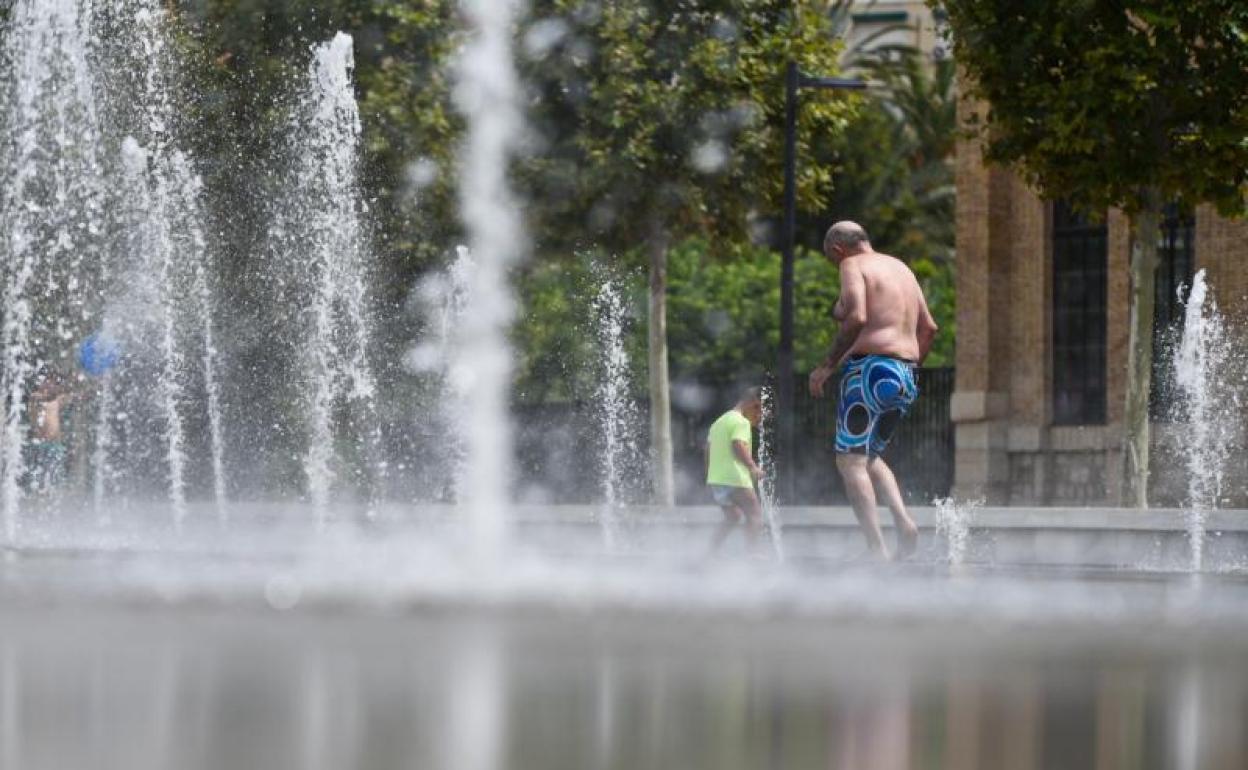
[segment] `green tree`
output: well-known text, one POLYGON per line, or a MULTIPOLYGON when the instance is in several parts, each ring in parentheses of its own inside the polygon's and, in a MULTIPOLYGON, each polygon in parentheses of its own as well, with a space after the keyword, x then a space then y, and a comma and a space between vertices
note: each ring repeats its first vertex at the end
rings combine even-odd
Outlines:
MULTIPOLYGON (((449 252, 459 236, 454 197, 455 153, 461 124, 451 106, 447 63, 460 37, 455 1, 439 0, 399 3, 389 0, 207 0, 189 5, 181 13, 191 33, 182 40, 196 66, 195 95, 200 155, 208 159, 210 188, 238 189, 237 180, 262 178, 261 168, 285 139, 285 117, 293 89, 301 83, 311 48, 342 29, 354 36, 355 72, 363 129, 364 185, 371 200, 383 264, 381 285, 392 290, 383 299, 393 303, 409 288, 413 277, 449 252)), ((222 204, 232 215, 256 209, 233 196, 222 204)), ((234 250, 244 262, 255 250, 241 245, 234 250)))
MULTIPOLYGON (((523 321, 514 326, 511 337, 517 356, 515 395, 518 401, 529 404, 576 401, 593 398, 601 346, 594 323, 593 299, 600 286, 609 261, 602 254, 583 252, 570 259, 549 259, 532 262, 516 274, 515 283, 523 321)), ((644 288, 639 271, 613 270, 611 276, 629 308, 639 305, 644 288)), ((637 323, 628 323, 625 338, 633 371, 639 371, 638 363, 645 357, 632 350, 637 323)))
POLYGON ((953 153, 957 129, 953 62, 947 59, 925 64, 915 51, 893 51, 885 57, 860 57, 858 65, 876 86, 841 136, 829 137, 813 146, 815 161, 835 165, 835 188, 825 211, 803 222, 802 243, 819 244, 828 221, 850 217, 864 224, 876 249, 905 258, 921 281, 940 331, 926 364, 943 367, 952 363, 956 321, 953 289, 955 264, 953 257, 955 228, 953 153))
MULTIPOLYGON (((776 312, 779 302, 781 262, 779 252, 751 245, 731 246, 727 255, 709 257, 709 244, 697 237, 675 246, 669 254, 670 325, 669 330, 673 374, 677 380, 688 378, 720 385, 762 381, 774 364, 774 354, 779 342, 779 318, 776 312)), ((802 343, 796 364, 800 372, 816 367, 833 340, 832 311, 840 288, 837 269, 819 253, 801 249, 795 263, 795 281, 803 290, 803 302, 796 307, 795 335, 802 343)))
MULTIPOLYGON (((384 394, 383 409, 401 411, 407 408, 411 378, 398 364, 421 327, 419 314, 406 302, 420 274, 442 262, 460 238, 454 183, 460 122, 450 103, 448 62, 460 36, 456 0, 422 0, 398 3, 387 0, 201 0, 177 6, 193 107, 195 154, 205 172, 205 191, 222 247, 225 292, 236 309, 239 328, 254 328, 266 311, 268 281, 263 256, 268 237, 267 202, 279 195, 281 157, 286 150, 288 111, 305 81, 312 47, 345 30, 354 38, 355 80, 362 124, 361 185, 369 210, 377 325, 373 358, 384 394)), ((251 344, 238 344, 233 354, 247 372, 270 368, 274 348, 266 338, 235 335, 251 344)))
POLYGON ((1066 199, 1089 213, 1119 206, 1130 217, 1132 234, 1129 343, 1124 442, 1124 500, 1141 508, 1147 504, 1149 432, 1148 418, 1158 234, 1162 204, 1175 199, 1189 206, 1209 201, 1226 215, 1243 213, 1248 169, 1248 5, 1240 0, 1052 0, 1041 6, 1021 0, 945 0, 956 60, 967 69, 971 94, 985 101, 985 144, 987 160, 1012 165, 1045 196, 1066 199))
POLYGON ((881 87, 876 101, 890 119, 893 138, 889 147, 892 163, 901 170, 891 196, 874 201, 891 215, 886 221, 888 242, 901 253, 913 257, 949 262, 953 256, 955 221, 955 189, 952 163, 957 129, 956 120, 955 65, 949 58, 926 64, 916 53, 878 61, 870 69, 871 76, 881 87))
MULTIPOLYGON (((649 271, 648 354, 656 499, 670 504, 673 493, 666 307, 669 244, 701 232, 727 240, 745 238, 752 212, 776 210, 782 183, 783 69, 789 59, 811 72, 836 71, 839 47, 827 34, 828 19, 820 5, 806 2, 719 0, 601 3, 576 0, 537 2, 526 39, 533 61, 530 70, 537 97, 537 122, 547 146, 527 173, 535 198, 554 202, 536 212, 539 250, 568 242, 568 232, 620 254, 642 245, 649 271)), ((801 142, 807 147, 812 134, 839 131, 851 110, 844 101, 817 97, 802 110, 801 142)), ((799 196, 812 209, 828 190, 829 174, 825 167, 807 166, 799 179, 799 196)))

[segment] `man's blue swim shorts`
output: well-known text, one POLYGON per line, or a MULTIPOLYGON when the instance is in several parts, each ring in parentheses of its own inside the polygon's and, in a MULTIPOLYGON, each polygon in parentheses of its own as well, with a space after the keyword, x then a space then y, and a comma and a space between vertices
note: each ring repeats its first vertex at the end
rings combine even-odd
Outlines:
POLYGON ((851 356, 842 368, 834 450, 838 453, 862 453, 873 457, 882 454, 892 437, 898 424, 919 394, 914 374, 915 363, 888 356, 871 354, 851 356))

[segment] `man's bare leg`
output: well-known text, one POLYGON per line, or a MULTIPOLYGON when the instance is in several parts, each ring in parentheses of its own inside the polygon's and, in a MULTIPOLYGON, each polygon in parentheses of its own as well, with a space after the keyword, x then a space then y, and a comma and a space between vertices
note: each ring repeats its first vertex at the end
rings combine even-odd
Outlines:
POLYGON ((836 453, 836 464, 843 480, 848 497, 871 552, 885 560, 890 558, 879 525, 875 494, 871 476, 868 471, 867 456, 863 454, 849 453, 836 453))
POLYGON ((897 536, 897 544, 896 559, 901 560, 914 553, 917 547, 918 527, 908 513, 894 475, 883 459, 877 456, 871 458, 867 465, 867 469, 876 489, 883 501, 891 509, 897 536))

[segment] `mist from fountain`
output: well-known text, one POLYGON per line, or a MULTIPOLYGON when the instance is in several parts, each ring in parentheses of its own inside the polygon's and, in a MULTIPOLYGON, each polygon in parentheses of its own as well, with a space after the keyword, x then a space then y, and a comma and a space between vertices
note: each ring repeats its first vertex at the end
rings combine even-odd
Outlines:
POLYGON ((1204 558, 1205 524, 1209 513, 1219 507, 1234 446, 1243 439, 1246 373, 1245 359, 1208 289, 1205 269, 1196 272, 1186 300, 1182 333, 1171 363, 1176 394, 1175 417, 1180 429, 1181 452, 1187 471, 1187 523, 1191 570, 1202 570, 1204 558))
MULTIPOLYGON (((929 569, 806 570, 807 560, 837 564, 843 526, 812 521, 789 529, 788 550, 803 557, 769 574, 727 563, 690 566, 690 529, 714 523, 708 510, 656 522, 634 560, 601 560, 569 512, 541 507, 524 537, 538 557, 508 560, 506 573, 460 568, 445 540, 406 520, 389 529, 308 534, 305 506, 291 506, 297 527, 240 520, 201 539, 191 527, 171 539, 150 536, 150 517, 119 521, 112 539, 48 538, 3 564, 0 610, 9 636, 0 646, 0 765, 30 768, 125 762, 145 747, 153 765, 229 766, 229 757, 329 767, 387 759, 460 768, 499 768, 534 756, 589 764, 697 752, 702 737, 717 732, 774 738, 814 713, 854 706, 843 735, 863 725, 855 700, 874 674, 929 669, 951 671, 950 678, 914 678, 915 698, 884 699, 882 725, 893 728, 908 715, 961 708, 922 700, 933 687, 976 699, 982 661, 1013 672, 1024 712, 1041 699, 1070 700, 1069 681, 1036 691, 1058 664, 1128 688, 1076 692, 1081 702, 1126 703, 1143 730, 1145 705, 1164 716, 1171 703, 1150 689, 1174 671, 1152 658, 1204 660, 1228 682, 1225 698, 1193 669, 1173 714, 1177 767, 1193 767, 1224 750, 1232 752, 1244 694, 1239 637, 1248 620, 1237 581, 1179 598, 1163 581, 1035 574, 940 581, 929 569), (669 710, 709 692, 707 719, 676 745, 656 718, 637 736, 635 715, 669 710), (260 671, 269 701, 300 704, 263 723, 214 718, 255 694, 260 671), (371 715, 385 704, 403 706, 400 731, 365 729, 371 715), (69 723, 45 730, 49 703, 86 703, 69 723), (1087 670, 1087 656, 1139 660, 1138 671, 1087 670), (1000 652, 1064 649, 1035 661, 1000 652), (889 654, 863 668, 863 644, 889 654), (789 714, 753 705, 795 703, 789 714), (583 705, 570 721, 556 704, 583 705)), ((5 292, 2 387, 10 402, 0 454, 9 542, 17 532, 26 400, 34 370, 68 360, 84 333, 96 332, 125 350, 125 362, 99 378, 94 490, 101 515, 153 479, 189 525, 209 468, 222 517, 227 489, 216 309, 228 310, 213 281, 221 276, 201 221, 199 179, 180 145, 157 0, 114 0, 109 7, 151 45, 113 43, 144 63, 116 70, 146 73, 132 105, 123 106, 99 83, 80 84, 53 109, 45 73, 10 86, 30 103, 3 94, 0 212, 10 229, 0 247, 5 292)), ((274 198, 273 248, 259 259, 282 302, 255 308, 274 358, 228 393, 295 382, 300 399, 272 420, 307 428, 297 459, 322 522, 354 477, 374 495, 381 475, 375 373, 370 364, 368 220, 358 182, 359 118, 351 93, 351 42, 344 36, 314 49, 306 94, 292 113, 288 197, 274 198), (307 355, 287 367, 286 350, 307 355)), ((442 286, 431 335, 454 443, 454 496, 468 505, 467 538, 477 566, 495 566, 508 547, 510 351, 503 335, 513 312, 506 277, 525 240, 505 178, 520 125, 508 43, 516 8, 482 0, 467 7, 476 36, 463 54, 459 98, 470 128, 463 158, 463 206, 474 252, 461 250, 442 286)), ((60 83, 98 75, 82 25, 96 7, 85 0, 20 1, 13 18, 36 20, 19 45, 6 35, 5 64, 41 40, 60 83)), ((1205 387, 1186 414, 1202 429, 1239 420, 1206 408, 1220 376, 1203 288, 1184 369, 1205 387)), ((606 452, 640 447, 626 434, 628 379, 605 378, 598 395, 606 452)), ((945 501, 937 517, 953 564, 965 562, 975 506, 945 501)), ((772 405, 768 392, 758 451, 769 476, 760 486, 778 558, 785 555, 772 487, 772 405)), ((1104 737, 1075 729, 1054 733, 1031 753, 1062 752, 1104 737)), ((603 465, 607 501, 624 499, 627 458, 603 465)), ((785 743, 785 757, 829 759, 823 735, 785 743)), ((707 761, 779 750, 745 739, 704 753, 707 761)), ((601 353, 622 372, 623 330, 608 322, 601 353)), ((1218 505, 1226 462, 1191 495, 1218 505)), ((1069 521, 1051 528, 1069 538, 1069 521)))
POLYGON ((0 61, 11 73, 0 96, 0 134, 5 152, 0 161, 0 216, 7 230, 0 244, 0 267, 3 271, 4 291, 0 388, 6 405, 3 434, 0 440, 0 496, 6 541, 13 542, 17 532, 24 461, 26 404, 30 378, 47 364, 64 364, 67 341, 79 336, 92 312, 92 276, 84 274, 84 265, 93 267, 104 230, 105 193, 101 181, 101 132, 93 70, 88 60, 92 7, 72 0, 28 1, 15 3, 0 50, 0 61))
POLYGON ((467 247, 456 247, 456 256, 445 269, 431 274, 422 279, 414 295, 422 309, 426 311, 426 330, 421 341, 406 353, 404 364, 409 374, 430 376, 433 381, 431 392, 414 416, 429 444, 437 450, 428 454, 427 477, 421 488, 440 490, 433 495, 436 500, 455 501, 462 496, 463 474, 465 455, 463 435, 467 417, 465 396, 456 390, 459 380, 451 376, 455 330, 463 320, 470 304, 470 293, 477 265, 467 247))
POLYGON ((177 140, 185 129, 176 96, 180 66, 170 42, 168 14, 156 0, 134 0, 120 10, 130 22, 126 39, 112 41, 141 75, 137 90, 132 85, 125 96, 102 89, 119 129, 130 129, 121 144, 120 244, 106 268, 110 279, 102 325, 126 353, 124 375, 105 377, 101 399, 111 410, 101 410, 97 432, 110 441, 98 444, 99 463, 94 470, 100 479, 130 477, 130 486, 144 484, 144 470, 131 461, 134 456, 148 453, 149 434, 132 428, 146 414, 163 445, 163 462, 175 526, 180 527, 186 515, 194 420, 206 423, 212 493, 219 517, 224 522, 227 484, 218 353, 214 332, 213 255, 205 234, 201 179, 177 140), (105 423, 120 416, 126 423, 121 447, 113 438, 119 432, 105 423), (154 399, 146 392, 145 383, 155 383, 154 399), (191 395, 203 391, 203 400, 191 395))
POLYGON ((104 375, 96 386, 78 388, 97 400, 93 495, 99 508, 107 494, 149 489, 161 477, 178 525, 185 515, 188 457, 187 420, 204 418, 214 494, 222 504, 227 486, 216 347, 212 327, 211 254, 203 232, 199 177, 177 143, 182 128, 173 97, 179 75, 168 41, 168 16, 157 0, 130 0, 100 8, 87 0, 20 1, 13 8, 0 55, 13 68, 3 96, 4 188, 0 214, 11 229, 0 250, 5 273, 2 386, 7 402, 1 454, 5 537, 15 539, 21 503, 29 387, 35 372, 70 374, 77 343, 95 332, 125 351, 125 376, 104 375), (193 388, 206 394, 203 405, 194 403, 187 394, 193 388), (121 70, 141 73, 137 81, 117 78, 121 70), (120 35, 105 32, 122 20, 120 35), (118 151, 110 137, 125 137, 118 151))
POLYGON ((457 61, 456 103, 467 122, 467 137, 461 149, 460 213, 469 235, 469 247, 477 263, 469 296, 469 309, 456 331, 451 376, 469 417, 465 433, 466 456, 463 503, 467 506, 469 544, 475 563, 482 568, 496 563, 507 546, 509 526, 505 511, 511 474, 512 435, 508 404, 513 357, 505 334, 514 314, 514 300, 508 282, 508 268, 523 256, 525 240, 518 205, 511 193, 506 177, 525 126, 519 104, 520 87, 513 62, 512 34, 519 8, 515 0, 466 0, 462 5, 469 35, 457 61))

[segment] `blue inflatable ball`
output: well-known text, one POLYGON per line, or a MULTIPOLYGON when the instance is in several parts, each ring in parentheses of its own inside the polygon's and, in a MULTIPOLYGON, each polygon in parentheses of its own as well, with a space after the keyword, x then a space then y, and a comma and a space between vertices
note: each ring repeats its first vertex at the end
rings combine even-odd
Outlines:
POLYGON ((84 372, 92 376, 101 376, 116 366, 120 358, 120 347, 116 340, 106 337, 99 333, 94 333, 86 338, 79 347, 78 356, 79 363, 84 372))

